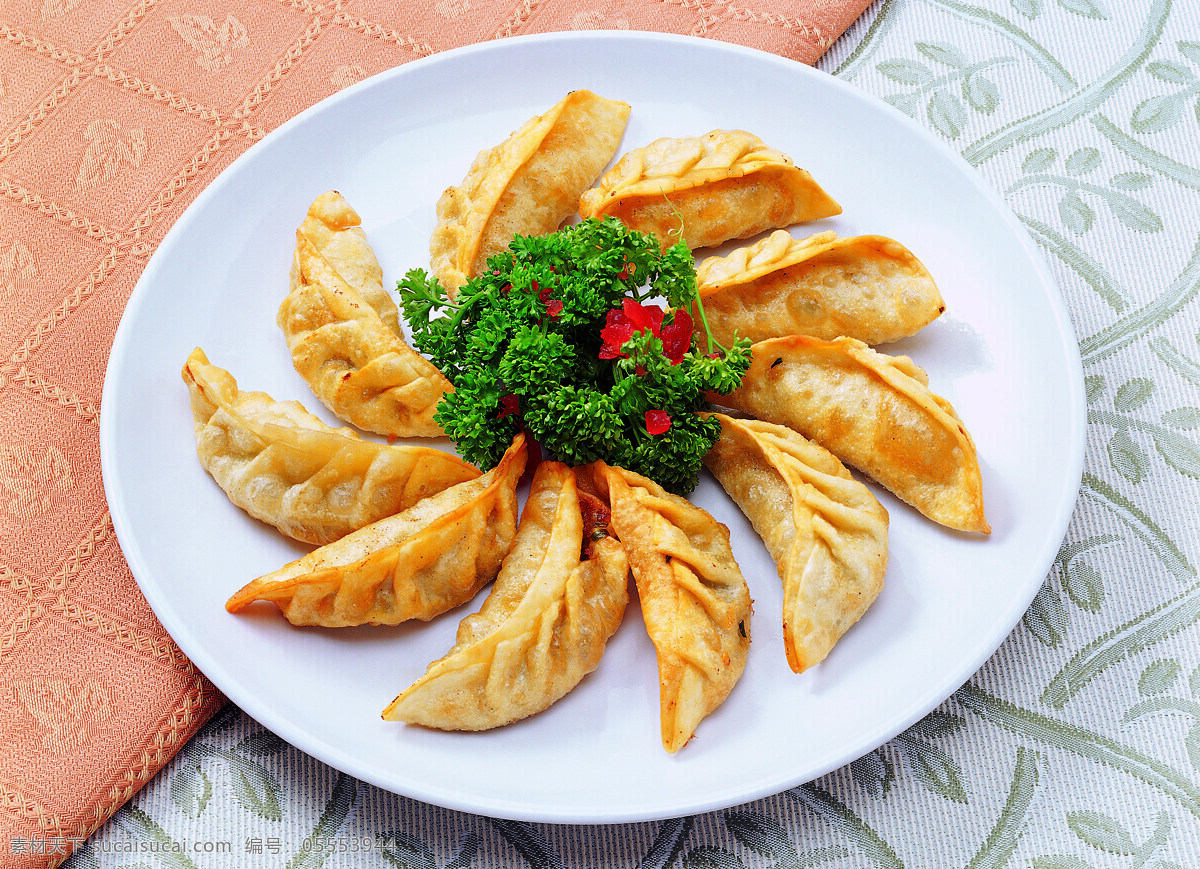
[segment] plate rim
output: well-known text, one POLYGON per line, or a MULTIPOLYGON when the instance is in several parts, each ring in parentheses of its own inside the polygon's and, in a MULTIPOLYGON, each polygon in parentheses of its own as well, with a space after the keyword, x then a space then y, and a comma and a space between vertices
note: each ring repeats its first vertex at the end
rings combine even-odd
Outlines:
POLYGON ((643 31, 600 30, 525 35, 477 43, 418 58, 369 77, 327 97, 291 117, 240 154, 200 192, 166 232, 136 282, 121 317, 106 366, 101 398, 99 431, 102 481, 115 533, 131 573, 163 627, 193 664, 228 700, 300 750, 322 762, 384 790, 456 811, 535 822, 562 824, 632 823, 716 810, 763 798, 826 775, 891 740, 942 704, 989 660, 1011 635, 1047 576, 1075 511, 1082 479, 1086 444, 1086 408, 1082 360, 1074 327, 1060 286, 1025 228, 1007 203, 974 166, 930 130, 872 94, 816 68, 748 46, 691 36, 643 31), (542 806, 500 805, 455 790, 428 788, 421 792, 402 791, 333 745, 317 754, 303 727, 271 714, 270 708, 227 690, 228 680, 209 677, 209 668, 226 675, 225 668, 216 663, 160 594, 158 585, 142 577, 149 569, 140 559, 140 549, 130 518, 123 513, 114 461, 115 383, 129 349, 134 320, 163 262, 194 220, 218 196, 243 165, 309 119, 368 88, 382 87, 428 67, 456 63, 467 55, 524 51, 543 42, 626 42, 640 47, 671 43, 696 51, 722 53, 785 67, 799 76, 819 76, 823 85, 867 103, 907 129, 942 158, 956 164, 1013 232, 1042 282, 1057 331, 1068 341, 1071 434, 1066 479, 1073 481, 1073 494, 1060 502, 1042 548, 1030 562, 1042 565, 1040 582, 1031 584, 1012 618, 997 623, 1005 626, 997 645, 953 668, 939 684, 924 693, 936 701, 918 703, 907 717, 893 720, 881 739, 869 737, 873 744, 831 763, 826 770, 799 780, 781 774, 777 779, 740 789, 735 796, 683 806, 649 807, 624 814, 569 812, 557 815, 542 806))

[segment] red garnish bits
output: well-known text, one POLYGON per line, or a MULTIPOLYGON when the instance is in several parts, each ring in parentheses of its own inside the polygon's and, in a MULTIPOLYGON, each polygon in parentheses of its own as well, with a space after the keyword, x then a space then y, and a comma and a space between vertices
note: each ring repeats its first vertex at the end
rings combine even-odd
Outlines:
POLYGON ((552 287, 539 288, 538 282, 535 280, 531 282, 531 289, 538 294, 539 300, 545 305, 548 316, 554 319, 560 315, 563 309, 563 301, 551 298, 552 287))
POLYGON ((624 355, 620 349, 623 344, 632 337, 635 330, 629 319, 621 310, 613 309, 608 312, 605 325, 599 333, 603 342, 598 354, 601 359, 613 359, 624 355))
POLYGON ((684 311, 680 310, 675 312, 672 322, 663 327, 659 333, 664 348, 664 352, 674 365, 680 364, 691 345, 693 329, 692 318, 684 311))
POLYGON ((507 393, 501 397, 499 403, 500 409, 497 418, 502 419, 510 415, 518 413, 520 409, 518 396, 513 393, 507 393))
POLYGON ((671 416, 667 411, 656 410, 649 410, 645 412, 645 423, 647 432, 651 435, 659 435, 664 433, 670 428, 672 420, 671 416))
MULTIPOLYGON (((608 311, 605 325, 600 332, 602 344, 597 356, 602 359, 628 358, 621 348, 637 333, 648 331, 661 341, 664 354, 674 366, 680 364, 692 344, 693 320, 685 310, 675 311, 670 322, 664 325, 665 315, 663 308, 655 305, 643 305, 632 299, 626 297, 621 308, 608 311)), ((672 422, 671 414, 661 409, 650 409, 644 415, 646 431, 653 436, 661 435, 670 429, 672 422)), ((633 371, 640 377, 648 372, 645 366, 638 362, 633 371)))
POLYGON ((642 305, 632 299, 626 298, 621 308, 608 311, 605 326, 599 331, 603 343, 598 355, 602 359, 626 358, 620 347, 639 332, 648 330, 662 341, 664 353, 673 364, 679 364, 691 345, 693 326, 692 318, 684 310, 676 311, 671 322, 664 326, 664 310, 657 305, 642 305))

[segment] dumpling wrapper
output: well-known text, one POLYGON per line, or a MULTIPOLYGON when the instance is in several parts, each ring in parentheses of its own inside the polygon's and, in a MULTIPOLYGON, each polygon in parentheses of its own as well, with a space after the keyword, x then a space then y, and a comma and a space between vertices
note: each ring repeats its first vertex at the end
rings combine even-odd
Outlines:
POLYGON ((755 342, 799 333, 828 340, 846 335, 869 344, 887 343, 913 335, 938 317, 946 309, 938 288, 925 266, 903 244, 876 234, 841 238, 828 231, 797 240, 784 230, 778 230, 762 240, 721 257, 708 257, 696 268, 699 292, 714 339, 728 347, 737 336, 755 342))
POLYGON ((534 236, 556 231, 576 210, 580 195, 594 182, 617 151, 630 111, 629 104, 600 97, 588 90, 574 90, 543 114, 532 118, 500 144, 478 154, 460 185, 446 189, 437 203, 437 223, 430 242, 431 270, 452 298, 466 281, 482 272, 488 258, 506 250, 515 235, 534 236))
POLYGON ((674 754, 690 740, 700 722, 724 701, 744 671, 749 649, 752 602, 749 589, 731 550, 728 529, 699 507, 667 491, 652 480, 629 471, 598 462, 586 467, 597 489, 608 496, 614 531, 628 554, 647 631, 656 649, 660 687, 660 718, 662 747, 674 754))
POLYGON ((190 354, 181 372, 190 394, 198 456, 201 463, 236 506, 297 540, 317 544, 329 543, 456 484, 480 476, 479 470, 451 453, 427 447, 365 441, 349 428, 332 428, 294 401, 277 401, 264 392, 239 391, 236 379, 227 371, 212 364, 199 347, 190 354))
POLYGON ((581 196, 578 209, 583 218, 616 216, 631 229, 655 235, 664 248, 677 242, 681 234, 690 249, 713 246, 732 239, 747 238, 764 231, 841 214, 841 206, 825 192, 808 171, 798 168, 786 154, 767 146, 759 137, 741 130, 714 130, 702 137, 663 138, 624 154, 596 185, 581 196))
POLYGON ((538 713, 563 697, 598 666, 607 642, 620 624, 628 599, 628 562, 621 544, 607 534, 608 510, 602 502, 578 490, 572 470, 559 462, 544 461, 538 464, 512 548, 479 612, 468 616, 459 625, 455 645, 383 711, 382 718, 447 730, 479 731, 505 725, 538 713))
POLYGON ((366 624, 397 624, 411 619, 428 620, 471 599, 488 582, 494 579, 515 535, 517 519, 517 485, 525 466, 527 453, 523 435, 518 436, 495 468, 479 477, 434 494, 402 512, 369 525, 247 584, 226 602, 227 611, 236 612, 257 600, 274 602, 291 624, 342 627, 366 624))
POLYGON ((315 199, 297 233, 289 291, 279 309, 277 321, 284 334, 296 370, 325 405, 340 418, 366 431, 394 437, 436 437, 444 434, 432 416, 443 394, 453 388, 439 370, 401 338, 395 306, 374 280, 379 265, 361 233, 359 216, 339 193, 332 190, 315 199))
POLYGON ((990 533, 990 527, 985 518, 980 469, 973 440, 949 402, 929 390, 927 374, 906 356, 887 356, 850 337, 826 341, 804 336, 791 336, 753 344, 753 360, 739 388, 724 396, 712 396, 713 401, 765 421, 786 425, 829 450, 846 464, 863 472, 932 520, 955 530, 990 533))
POLYGON ((398 309, 390 293, 383 289, 382 269, 361 225, 361 218, 338 191, 328 191, 314 201, 299 229, 312 244, 318 253, 333 265, 342 279, 354 289, 377 313, 386 326, 399 337, 403 338, 398 309))
POLYGON ((775 561, 783 586, 782 626, 785 650, 790 667, 797 674, 825 659, 838 640, 863 616, 882 590, 888 559, 888 513, 866 486, 855 479, 835 456, 787 427, 754 420, 740 420, 718 413, 722 434, 703 462, 750 521, 775 561))

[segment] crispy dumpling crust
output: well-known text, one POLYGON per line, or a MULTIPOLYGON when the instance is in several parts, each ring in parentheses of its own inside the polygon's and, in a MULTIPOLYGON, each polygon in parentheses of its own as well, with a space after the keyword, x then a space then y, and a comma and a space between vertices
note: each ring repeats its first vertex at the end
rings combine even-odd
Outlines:
POLYGON ((866 486, 854 479, 835 456, 785 426, 717 414, 723 433, 703 461, 750 521, 776 563, 783 586, 783 642, 790 667, 797 674, 822 661, 847 630, 861 618, 882 590, 888 557, 888 513, 866 486))
POLYGON ((680 497, 667 492, 650 479, 598 461, 585 468, 597 490, 607 493, 614 531, 628 554, 647 631, 657 651, 660 686, 660 717, 662 746, 674 754, 691 739, 700 721, 724 701, 744 671, 749 649, 752 602, 748 587, 731 551, 728 529, 699 507, 680 497))
POLYGON ((480 612, 466 617, 459 625, 455 645, 385 709, 382 718, 449 730, 477 731, 501 726, 540 712, 562 697, 598 666, 606 643, 619 626, 628 600, 628 562, 621 544, 607 534, 607 509, 593 497, 578 491, 572 470, 559 462, 543 461, 538 465, 513 545, 480 612))
POLYGON ((806 336, 791 336, 753 344, 753 361, 739 388, 713 400, 762 420, 788 426, 829 450, 845 463, 865 473, 932 520, 953 529, 986 533, 991 530, 984 516, 981 474, 972 438, 948 401, 929 390, 927 374, 907 357, 884 355, 851 338, 824 341, 806 336))
POLYGON ((330 543, 359 528, 400 511, 455 484, 478 477, 479 470, 451 453, 427 447, 365 441, 349 428, 331 428, 295 401, 277 402, 266 393, 241 391, 231 373, 210 363, 202 349, 193 350, 181 372, 190 394, 198 456, 203 466, 237 506, 296 540, 317 544, 330 543))
POLYGON ((680 231, 689 248, 711 247, 731 239, 747 238, 764 231, 840 214, 842 209, 805 170, 798 168, 786 154, 765 145, 757 136, 741 130, 714 130, 701 137, 663 138, 624 154, 596 185, 581 196, 578 209, 583 218, 615 216, 632 229, 655 235, 665 248, 679 240, 680 231))
POLYGON ((915 334, 943 313, 945 305, 930 272, 907 248, 892 239, 874 235, 839 237, 831 231, 796 240, 786 230, 778 230, 762 240, 724 256, 705 259, 697 268, 698 287, 708 323, 716 341, 729 346, 736 336, 755 342, 799 333, 829 340, 846 335, 872 345, 890 342, 915 334))
POLYGON ((440 436, 444 433, 432 419, 437 403, 452 386, 435 366, 409 346, 401 337, 394 305, 374 282, 374 255, 356 230, 361 220, 341 195, 333 190, 315 199, 297 233, 289 292, 280 306, 277 321, 285 336, 295 368, 319 398, 336 416, 367 431, 394 437, 440 436))
POLYGON ((471 599, 488 582, 494 579, 515 535, 517 519, 517 485, 528 457, 523 435, 518 435, 496 468, 479 477, 434 494, 402 512, 369 525, 248 584, 225 603, 228 612, 237 612, 256 600, 273 601, 292 624, 340 627, 367 624, 397 624, 411 619, 428 620, 471 599))
POLYGON ((479 153, 460 185, 446 189, 437 204, 437 223, 430 242, 431 270, 452 298, 465 282, 482 271, 489 257, 505 251, 515 235, 535 236, 553 232, 576 211, 579 196, 594 182, 617 151, 630 111, 629 104, 603 98, 587 90, 574 90, 543 114, 532 118, 499 145, 479 153))
POLYGON ((391 296, 382 286, 382 269, 361 225, 361 218, 344 197, 336 191, 328 191, 314 201, 299 229, 312 244, 318 253, 334 265, 339 275, 378 313, 381 320, 399 337, 404 337, 399 322, 399 311, 391 296))

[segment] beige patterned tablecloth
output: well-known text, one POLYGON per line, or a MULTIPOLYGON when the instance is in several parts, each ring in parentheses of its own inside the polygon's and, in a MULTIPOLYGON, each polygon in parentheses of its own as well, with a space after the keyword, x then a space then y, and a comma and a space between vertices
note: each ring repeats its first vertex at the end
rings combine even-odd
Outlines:
POLYGON ((848 14, 845 5, 811 0, 806 20, 781 3, 526 4, 496 16, 497 4, 456 0, 405 11, 372 1, 224 3, 9 0, 0 13, 0 341, 0 866, 42 866, 79 845, 70 867, 627 867, 1033 867, 1037 869, 1200 866, 1200 232, 1200 5, 1190 0, 886 0, 848 14), (96 416, 107 345, 133 283, 166 228, 202 185, 267 130, 350 81, 445 46, 434 37, 437 16, 454 18, 463 43, 515 32, 590 27, 660 29, 738 41, 804 60, 898 107, 961 153, 1008 202, 1057 276, 1078 336, 1089 402, 1086 454, 1080 501, 1052 570, 1019 627, 975 676, 921 723, 841 770, 767 799, 691 817, 626 825, 560 826, 508 821, 448 811, 376 789, 323 765, 273 736, 229 704, 200 727, 220 703, 205 680, 189 669, 134 591, 105 580, 123 569, 96 475, 96 416), (30 782, 54 759, 68 758, 79 789, 55 826, 30 782), (71 651, 99 637, 126 669, 82 687, 72 682, 71 651), (140 171, 165 135, 178 145, 152 176, 140 171), (67 106, 104 105, 83 127, 66 125, 67 106), (130 756, 120 730, 131 725, 152 736, 130 756), (185 46, 186 63, 159 64, 165 42, 185 46), (115 784, 108 778, 114 751, 127 771, 115 784))

